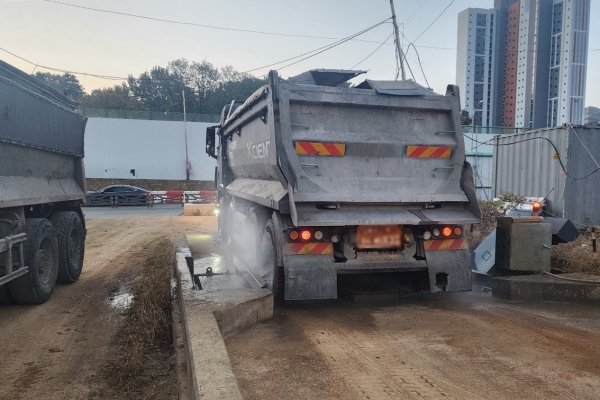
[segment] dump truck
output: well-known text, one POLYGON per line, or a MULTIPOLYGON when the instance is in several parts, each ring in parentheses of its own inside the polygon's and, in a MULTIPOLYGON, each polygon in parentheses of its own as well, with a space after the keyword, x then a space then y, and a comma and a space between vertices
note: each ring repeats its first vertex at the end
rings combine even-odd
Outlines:
POLYGON ((73 283, 79 278, 83 264, 86 230, 81 205, 85 198, 84 149, 84 134, 86 119, 75 113, 76 103, 44 83, 0 60, 0 302, 5 303, 11 301, 21 304, 38 304, 46 302, 50 297, 56 282, 73 283))
POLYGON ((337 298, 337 275, 382 272, 419 272, 427 277, 427 288, 433 292, 471 291, 470 255, 465 234, 466 226, 480 221, 480 212, 476 198, 471 166, 466 160, 461 124, 458 86, 448 85, 446 95, 440 95, 412 81, 377 81, 368 79, 352 88, 343 84, 365 71, 313 70, 288 79, 281 79, 276 71, 269 72, 268 83, 241 104, 234 101, 224 107, 219 125, 206 129, 206 152, 217 160, 215 179, 218 192, 219 228, 236 270, 244 274, 254 287, 267 287, 278 297, 287 300, 316 300, 337 298))

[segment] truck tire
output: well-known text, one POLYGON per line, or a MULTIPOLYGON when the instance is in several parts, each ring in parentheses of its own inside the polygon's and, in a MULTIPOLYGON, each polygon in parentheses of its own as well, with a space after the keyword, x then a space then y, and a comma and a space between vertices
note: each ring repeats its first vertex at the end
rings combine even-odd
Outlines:
POLYGON ((59 261, 58 278, 58 283, 73 283, 77 281, 81 273, 83 265, 85 248, 85 239, 82 221, 78 213, 73 211, 65 211, 53 214, 50 219, 56 233, 58 242, 58 257, 59 261))
POLYGON ((261 250, 263 257, 263 261, 264 269, 262 275, 263 280, 267 283, 267 287, 273 294, 276 301, 282 301, 284 298, 284 275, 282 267, 277 266, 277 248, 275 232, 273 221, 270 219, 266 221, 264 233, 262 237, 261 250))
POLYGON ((24 243, 24 248, 25 264, 30 268, 28 273, 12 281, 8 284, 10 293, 13 300, 19 304, 41 304, 46 302, 50 297, 56 283, 58 274, 58 244, 55 231, 51 223, 47 219, 37 218, 27 219, 23 230, 27 235, 27 239, 24 243))
POLYGON ((5 284, 0 286, 0 305, 5 305, 12 304, 12 300, 8 288, 8 286, 9 285, 5 284))

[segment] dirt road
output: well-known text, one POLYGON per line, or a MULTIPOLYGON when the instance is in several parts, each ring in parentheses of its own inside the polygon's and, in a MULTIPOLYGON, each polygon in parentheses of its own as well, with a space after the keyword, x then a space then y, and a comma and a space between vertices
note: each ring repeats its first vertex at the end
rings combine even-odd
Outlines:
POLYGON ((74 399, 119 398, 119 394, 112 392, 100 378, 100 369, 109 355, 113 338, 123 320, 123 313, 109 304, 109 297, 135 278, 135 272, 154 241, 178 231, 214 231, 216 219, 200 217, 145 217, 139 218, 87 219, 88 234, 84 268, 79 281, 74 284, 57 286, 50 301, 40 306, 0 306, 0 399, 74 399))
POLYGON ((345 302, 315 306, 287 307, 276 310, 274 319, 228 338, 226 344, 245 399, 400 399, 442 398, 467 399, 598 399, 600 391, 600 310, 596 308, 555 304, 525 305, 498 301, 486 295, 454 294, 449 296, 428 296, 392 304, 373 303, 353 304, 345 302))

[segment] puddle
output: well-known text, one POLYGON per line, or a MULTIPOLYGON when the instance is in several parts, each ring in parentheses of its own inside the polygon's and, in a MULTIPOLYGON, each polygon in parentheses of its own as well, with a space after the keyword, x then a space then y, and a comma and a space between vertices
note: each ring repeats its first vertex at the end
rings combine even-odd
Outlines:
POLYGON ((109 298, 109 304, 115 308, 123 311, 128 309, 131 304, 133 300, 133 294, 126 292, 121 292, 123 293, 118 293, 110 297, 109 298))
POLYGON ((211 253, 210 255, 194 260, 194 269, 196 274, 204 274, 209 266, 212 270, 212 271, 216 273, 222 273, 227 269, 225 265, 225 261, 222 256, 216 253, 211 253))

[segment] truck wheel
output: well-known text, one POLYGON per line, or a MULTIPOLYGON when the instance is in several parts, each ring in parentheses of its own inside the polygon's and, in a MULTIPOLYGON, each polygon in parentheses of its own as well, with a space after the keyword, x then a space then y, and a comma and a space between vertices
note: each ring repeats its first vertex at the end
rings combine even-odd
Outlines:
POLYGON ((280 301, 284 299, 284 280, 283 267, 277 267, 275 230, 274 225, 270 218, 266 223, 264 232, 262 237, 261 248, 263 256, 263 260, 262 264, 263 268, 261 275, 267 284, 267 288, 274 294, 275 300, 280 301))
POLYGON ((58 272, 58 244, 55 231, 51 223, 47 219, 35 218, 27 219, 23 230, 27 235, 27 239, 24 243, 24 250, 25 262, 29 269, 28 273, 12 281, 8 284, 10 293, 13 300, 19 304, 41 304, 47 301, 50 297, 57 280, 58 272))
POLYGON ((59 264, 58 275, 58 282, 63 283, 72 283, 77 281, 81 273, 83 265, 85 248, 85 244, 83 224, 78 213, 70 210, 65 212, 58 212, 52 215, 50 220, 56 232, 59 252, 58 253, 59 264))
POLYGON ((7 305, 12 303, 12 299, 11 299, 7 284, 5 284, 0 286, 0 305, 7 305))

